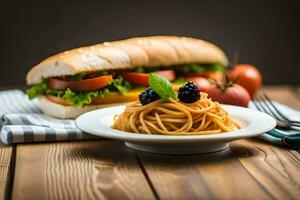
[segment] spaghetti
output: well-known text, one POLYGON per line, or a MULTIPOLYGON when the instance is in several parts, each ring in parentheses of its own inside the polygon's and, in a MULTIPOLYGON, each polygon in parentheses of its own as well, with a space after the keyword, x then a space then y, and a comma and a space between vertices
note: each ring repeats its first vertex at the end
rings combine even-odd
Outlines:
POLYGON ((215 102, 208 98, 206 93, 201 93, 201 98, 199 101, 189 104, 183 103, 169 98, 168 102, 162 102, 162 100, 157 100, 151 103, 142 106, 138 101, 127 105, 125 111, 121 114, 115 116, 113 128, 123 131, 137 133, 172 135, 190 135, 213 134, 232 131, 240 128, 240 125, 222 108, 218 102, 215 102))

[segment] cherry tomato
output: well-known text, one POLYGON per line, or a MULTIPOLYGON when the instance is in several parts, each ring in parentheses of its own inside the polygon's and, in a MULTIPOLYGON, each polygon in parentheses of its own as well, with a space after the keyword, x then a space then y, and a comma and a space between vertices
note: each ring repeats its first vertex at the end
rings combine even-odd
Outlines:
POLYGON ((258 89, 261 87, 262 83, 262 76, 258 69, 251 65, 245 64, 239 64, 235 66, 234 67, 233 69, 229 71, 228 75, 230 80, 233 81, 237 79, 237 81, 236 83, 244 87, 249 93, 251 97, 253 97, 258 89))
POLYGON ((112 80, 112 75, 104 75, 106 76, 101 76, 94 78, 85 79, 78 81, 67 81, 53 78, 49 79, 48 83, 48 87, 52 89, 59 90, 65 90, 69 88, 70 89, 76 91, 89 91, 99 89, 104 87, 108 85, 110 80, 112 80))
POLYGON ((208 93, 208 97, 212 98, 213 101, 216 101, 220 103, 234 105, 240 106, 247 107, 250 100, 251 99, 249 94, 246 89, 241 86, 237 84, 233 84, 230 88, 229 86, 225 91, 222 91, 217 85, 213 85, 207 92, 208 93))
MULTIPOLYGON (((130 83, 137 85, 142 85, 146 87, 150 84, 148 83, 149 75, 150 74, 144 73, 130 72, 121 73, 121 74, 124 80, 128 81, 130 83)), ((160 70, 160 71, 153 72, 156 73, 164 77, 168 80, 171 81, 175 80, 175 72, 172 70, 160 70)))
POLYGON ((213 86, 211 82, 207 79, 203 77, 199 77, 195 76, 197 77, 185 77, 186 80, 191 81, 195 84, 196 84, 197 87, 199 91, 204 92, 208 93, 206 92, 213 86))

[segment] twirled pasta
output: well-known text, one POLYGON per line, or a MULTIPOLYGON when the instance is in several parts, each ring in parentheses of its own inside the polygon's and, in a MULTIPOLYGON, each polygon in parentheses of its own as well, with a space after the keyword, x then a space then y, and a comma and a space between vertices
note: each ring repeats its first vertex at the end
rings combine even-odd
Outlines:
POLYGON ((119 130, 128 132, 152 134, 173 135, 190 135, 213 134, 224 132, 232 131, 240 128, 239 123, 232 118, 220 105, 218 102, 215 102, 208 98, 206 93, 201 93, 201 99, 195 103, 187 104, 176 100, 170 99, 166 102, 162 102, 162 100, 158 100, 146 105, 142 105, 137 101, 127 105, 123 113, 115 116, 115 121, 112 127, 119 130))

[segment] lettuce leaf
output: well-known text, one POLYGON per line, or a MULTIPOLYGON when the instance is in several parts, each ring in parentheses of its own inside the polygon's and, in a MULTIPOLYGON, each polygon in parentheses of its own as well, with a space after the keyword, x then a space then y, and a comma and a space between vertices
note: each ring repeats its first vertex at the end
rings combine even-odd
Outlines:
POLYGON ((64 92, 62 91, 52 89, 48 88, 46 80, 41 80, 43 81, 39 83, 26 90, 26 92, 30 100, 40 95, 51 95, 60 97, 63 96, 64 92))
POLYGON ((111 86, 116 89, 122 94, 124 95, 125 94, 131 89, 131 86, 129 82, 125 81, 122 80, 124 79, 120 76, 117 78, 115 78, 111 80, 110 85, 111 86))
POLYGON ((47 84, 43 82, 42 81, 41 83, 34 85, 30 88, 26 90, 26 92, 28 96, 28 97, 30 100, 33 99, 38 96, 44 94, 47 89, 47 84))
POLYGON ((117 77, 119 78, 116 78, 111 81, 109 86, 101 89, 100 90, 90 91, 77 92, 70 89, 63 91, 56 90, 49 88, 48 89, 47 80, 43 80, 39 83, 26 90, 27 96, 28 94, 29 99, 32 99, 40 95, 52 95, 67 100, 68 103, 78 108, 80 108, 91 103, 93 97, 98 97, 98 96, 102 97, 108 94, 109 94, 110 90, 115 90, 119 91, 123 95, 127 93, 131 88, 131 86, 128 82, 124 81, 122 77, 117 77))
POLYGON ((131 70, 132 72, 145 73, 149 73, 161 70, 175 70, 176 72, 183 73, 200 73, 204 72, 213 71, 224 72, 224 67, 222 64, 216 63, 212 63, 214 64, 186 64, 173 66, 155 67, 146 67, 148 68, 140 67, 131 70))
POLYGON ((99 91, 85 92, 75 92, 69 89, 67 89, 64 94, 61 98, 62 98, 68 101, 68 103, 78 108, 80 108, 91 103, 92 101, 92 97, 97 97, 99 95, 99 91))
POLYGON ((68 89, 64 91, 59 91, 48 88, 46 83, 44 82, 35 85, 26 91, 27 94, 30 100, 40 95, 51 95, 59 97, 66 100, 69 104, 74 106, 78 108, 82 108, 84 105, 88 105, 92 102, 92 98, 98 96, 102 97, 106 95, 110 92, 108 88, 105 88, 101 90, 94 91, 76 92, 69 89, 68 89))
POLYGON ((86 77, 88 75, 85 73, 80 73, 78 74, 73 75, 69 76, 68 75, 68 79, 71 81, 79 81, 86 77))
POLYGON ((224 72, 224 68, 221 64, 215 63, 213 64, 189 64, 177 66, 174 68, 176 72, 187 73, 199 73, 211 71, 224 72))

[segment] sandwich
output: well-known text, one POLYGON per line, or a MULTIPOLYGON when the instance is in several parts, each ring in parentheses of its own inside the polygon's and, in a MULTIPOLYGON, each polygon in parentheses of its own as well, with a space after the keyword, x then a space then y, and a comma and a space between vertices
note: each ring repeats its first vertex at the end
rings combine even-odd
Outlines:
POLYGON ((50 116, 63 119, 74 118, 85 112, 99 108, 134 101, 137 99, 138 95, 148 84, 149 73, 156 73, 170 80, 176 88, 180 82, 184 82, 185 77, 194 76, 215 76, 218 74, 222 74, 228 63, 228 59, 222 50, 216 46, 203 40, 187 37, 165 36, 153 36, 151 37, 140 37, 98 44, 91 46, 82 47, 63 52, 52 56, 44 60, 32 68, 27 75, 27 84, 31 86, 27 91, 28 97, 32 99, 37 97, 39 99, 41 108, 44 113, 50 116))

